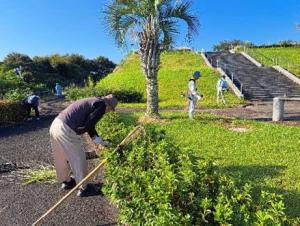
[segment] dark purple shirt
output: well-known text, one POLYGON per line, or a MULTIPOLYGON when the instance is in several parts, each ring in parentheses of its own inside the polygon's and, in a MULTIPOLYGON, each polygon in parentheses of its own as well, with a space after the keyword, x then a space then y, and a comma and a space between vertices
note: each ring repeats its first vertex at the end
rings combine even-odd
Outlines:
POLYGON ((96 123, 100 120, 105 113, 106 106, 104 101, 100 98, 96 97, 88 98, 79 100, 75 102, 70 105, 58 115, 58 118, 62 120, 65 123, 79 135, 87 132, 91 137, 98 136, 97 131, 96 133, 95 127, 96 123))

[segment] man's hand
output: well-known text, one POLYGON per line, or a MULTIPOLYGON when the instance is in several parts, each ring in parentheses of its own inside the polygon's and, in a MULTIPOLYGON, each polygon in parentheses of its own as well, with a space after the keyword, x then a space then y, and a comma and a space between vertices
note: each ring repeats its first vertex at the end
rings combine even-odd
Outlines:
POLYGON ((99 144, 101 145, 105 147, 106 147, 110 146, 110 142, 106 141, 103 141, 99 144))
POLYGON ((203 95, 197 95, 197 99, 200 100, 203 98, 203 95))
POLYGON ((102 142, 96 145, 96 152, 98 156, 102 150, 103 151, 106 147, 110 146, 110 142, 106 141, 102 141, 102 142))
POLYGON ((98 145, 102 143, 103 142, 102 138, 98 137, 100 136, 95 136, 94 141, 95 144, 98 145))

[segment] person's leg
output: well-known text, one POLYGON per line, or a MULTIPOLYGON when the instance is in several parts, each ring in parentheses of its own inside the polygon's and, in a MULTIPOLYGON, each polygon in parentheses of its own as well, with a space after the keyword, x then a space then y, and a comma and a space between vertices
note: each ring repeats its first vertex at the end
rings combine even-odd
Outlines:
POLYGON ((189 112, 188 110, 189 114, 189 119, 193 120, 191 119, 193 119, 194 107, 194 103, 192 99, 190 99, 189 102, 189 112))
POLYGON ((63 126, 63 139, 62 146, 69 162, 76 181, 77 183, 81 181, 87 174, 87 164, 85 151, 83 145, 79 136, 70 128, 65 124, 63 126))
POLYGON ((39 113, 38 106, 32 106, 35 111, 35 115, 38 119, 39 115, 40 117, 39 113))
POLYGON ((222 90, 221 93, 222 101, 225 106, 226 102, 224 94, 224 90, 222 90))
POLYGON ((220 92, 218 88, 217 91, 217 104, 219 104, 220 92))
POLYGON ((50 139, 52 150, 56 172, 58 180, 59 183, 63 183, 65 181, 69 181, 70 179, 70 165, 69 167, 67 156, 66 156, 60 139, 61 129, 61 125, 60 121, 56 120, 54 120, 50 128, 50 139))
POLYGON ((31 110, 30 104, 26 103, 25 106, 27 114, 27 118, 31 117, 30 116, 31 110))

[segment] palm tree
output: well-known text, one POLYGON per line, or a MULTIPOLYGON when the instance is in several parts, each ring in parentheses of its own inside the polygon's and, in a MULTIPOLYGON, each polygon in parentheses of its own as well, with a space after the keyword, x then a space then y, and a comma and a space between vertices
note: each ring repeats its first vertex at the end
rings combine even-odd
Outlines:
POLYGON ((190 13, 191 5, 190 0, 112 0, 106 7, 104 12, 106 23, 110 32, 114 37, 119 46, 126 46, 128 34, 133 34, 139 45, 139 52, 141 60, 141 67, 146 79, 147 91, 147 106, 146 115, 153 117, 159 116, 158 109, 158 83, 157 78, 160 62, 160 53, 162 47, 170 47, 174 42, 174 35, 179 33, 177 23, 181 20, 185 22, 187 26, 187 38, 190 40, 193 34, 197 33, 198 23, 198 18, 190 13))

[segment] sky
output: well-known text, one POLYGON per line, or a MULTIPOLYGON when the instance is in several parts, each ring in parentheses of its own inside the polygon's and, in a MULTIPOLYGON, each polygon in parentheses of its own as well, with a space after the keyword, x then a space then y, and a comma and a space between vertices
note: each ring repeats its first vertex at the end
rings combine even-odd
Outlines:
MULTIPOLYGON (((125 57, 129 50, 118 48, 112 36, 108 34, 103 18, 103 9, 108 0, 0 0, 0 62, 8 53, 17 52, 31 56, 44 56, 54 54, 69 54, 73 53, 80 54, 87 58, 92 59, 103 55, 118 64, 125 57)), ((239 39, 257 44, 272 43, 282 40, 291 40, 300 41, 300 31, 296 29, 296 24, 300 22, 300 0, 214 0, 192 0, 192 13, 198 17, 200 24, 198 33, 190 44, 185 42, 184 35, 186 28, 181 22, 178 27, 180 32, 176 40, 176 47, 190 47, 196 50, 212 50, 213 46, 223 40, 239 39)))

